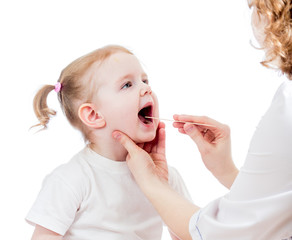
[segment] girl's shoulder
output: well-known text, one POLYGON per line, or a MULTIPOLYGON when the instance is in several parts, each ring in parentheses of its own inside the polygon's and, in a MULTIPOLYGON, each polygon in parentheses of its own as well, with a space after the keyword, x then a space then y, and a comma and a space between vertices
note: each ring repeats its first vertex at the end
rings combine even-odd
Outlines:
POLYGON ((66 163, 61 165, 56 168, 46 177, 45 181, 58 181, 61 183, 59 184, 64 184, 71 188, 76 190, 81 189, 79 188, 84 189, 84 186, 89 183, 88 182, 87 164, 85 159, 84 156, 84 149, 78 153, 71 158, 71 160, 66 163))

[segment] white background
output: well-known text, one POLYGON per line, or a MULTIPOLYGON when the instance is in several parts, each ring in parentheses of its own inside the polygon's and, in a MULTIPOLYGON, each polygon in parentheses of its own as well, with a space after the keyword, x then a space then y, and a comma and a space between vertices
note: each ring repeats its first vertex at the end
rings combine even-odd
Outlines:
MULTIPOLYGON (((255 127, 269 105, 275 90, 282 80, 277 73, 262 67, 259 63, 263 57, 262 52, 253 48, 250 43, 250 39, 256 45, 250 26, 250 11, 245 0, 206 1, 196 0, 152 0, 142 1, 138 0, 68 1, 57 0, 45 1, 11 1, 0 2, 0 16, 1 36, 0 40, 1 106, 1 165, 0 169, 1 199, 1 239, 29 239, 34 229, 23 220, 39 191, 43 178, 57 166, 68 161, 84 144, 80 134, 70 127, 59 108, 56 95, 53 91, 49 97, 49 106, 59 112, 52 120, 48 130, 38 133, 29 130, 30 126, 37 123, 32 107, 32 99, 38 88, 44 84, 55 84, 62 69, 69 63, 78 57, 107 44, 120 44, 132 50, 142 62, 150 78, 150 84, 158 96, 160 104, 160 117, 171 118, 174 113, 180 113, 209 116, 229 125, 232 131, 233 158, 238 168, 242 165, 247 151, 249 142, 255 127)), ((203 166, 195 145, 191 140, 177 132, 171 124, 167 123, 167 156, 169 164, 177 168, 183 177, 195 203, 201 207, 227 192, 203 166)), ((166 231, 162 239, 171 239, 166 231)))

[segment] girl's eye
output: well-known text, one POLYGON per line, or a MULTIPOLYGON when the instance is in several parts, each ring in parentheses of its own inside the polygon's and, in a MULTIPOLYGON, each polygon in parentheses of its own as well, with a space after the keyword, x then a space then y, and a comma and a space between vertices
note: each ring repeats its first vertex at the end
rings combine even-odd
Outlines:
POLYGON ((142 81, 144 82, 143 83, 147 84, 148 85, 149 84, 149 80, 147 79, 146 79, 142 81))
POLYGON ((132 86, 132 83, 130 82, 128 82, 122 86, 122 89, 124 89, 128 88, 132 86))

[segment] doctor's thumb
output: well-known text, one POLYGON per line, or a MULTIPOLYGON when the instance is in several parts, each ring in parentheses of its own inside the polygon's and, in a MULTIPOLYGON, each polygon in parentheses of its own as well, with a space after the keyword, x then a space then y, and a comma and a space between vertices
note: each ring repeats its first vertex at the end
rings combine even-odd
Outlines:
POLYGON ((125 134, 118 131, 114 131, 112 134, 113 138, 117 141, 122 145, 124 146, 124 147, 128 152, 130 156, 136 155, 134 154, 138 152, 139 152, 140 148, 126 135, 125 134))

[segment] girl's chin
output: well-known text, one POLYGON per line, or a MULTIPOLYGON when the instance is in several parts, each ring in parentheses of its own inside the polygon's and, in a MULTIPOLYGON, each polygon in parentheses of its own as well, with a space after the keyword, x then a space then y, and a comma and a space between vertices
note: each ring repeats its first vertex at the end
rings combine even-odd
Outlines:
POLYGON ((148 136, 146 137, 145 135, 145 137, 133 139, 133 140, 136 144, 150 142, 154 140, 156 136, 156 134, 153 134, 153 136, 148 136))

